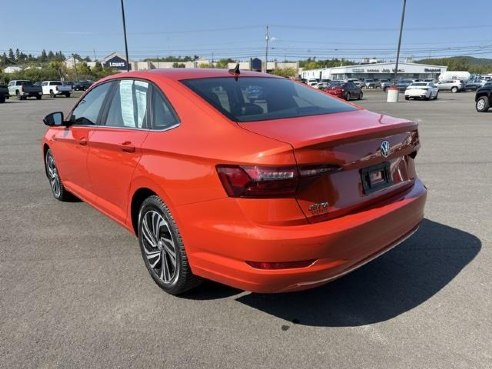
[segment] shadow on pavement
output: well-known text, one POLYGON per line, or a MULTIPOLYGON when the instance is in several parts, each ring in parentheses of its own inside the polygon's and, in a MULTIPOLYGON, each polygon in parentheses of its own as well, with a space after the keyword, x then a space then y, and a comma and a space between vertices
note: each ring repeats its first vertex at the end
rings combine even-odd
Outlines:
MULTIPOLYGON (((393 250, 358 270, 325 286, 303 292, 279 294, 250 294, 239 296, 236 300, 251 307, 291 322, 295 324, 335 327, 357 326, 381 322, 397 316, 423 303, 437 293, 458 275, 463 268, 474 259, 481 249, 481 241, 476 237, 463 231, 425 219, 415 235, 393 250)), ((237 290, 222 287, 232 294, 237 290)))

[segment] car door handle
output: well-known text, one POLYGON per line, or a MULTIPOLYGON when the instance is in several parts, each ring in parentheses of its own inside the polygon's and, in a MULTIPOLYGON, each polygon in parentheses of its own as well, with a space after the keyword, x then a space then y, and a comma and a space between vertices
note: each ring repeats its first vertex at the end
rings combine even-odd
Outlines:
POLYGON ((78 141, 79 144, 83 146, 86 146, 88 143, 86 138, 80 138, 78 141))
POLYGON ((135 145, 134 147, 131 141, 126 141, 122 143, 121 143, 120 147, 122 151, 131 153, 134 152, 135 152, 135 145))

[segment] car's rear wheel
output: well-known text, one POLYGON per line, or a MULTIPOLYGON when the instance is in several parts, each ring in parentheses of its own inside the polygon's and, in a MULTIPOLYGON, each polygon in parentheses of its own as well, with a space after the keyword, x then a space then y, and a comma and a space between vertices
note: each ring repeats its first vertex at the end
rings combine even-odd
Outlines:
POLYGON ((200 279, 192 274, 181 236, 176 224, 168 208, 158 196, 149 196, 142 204, 139 212, 138 223, 138 237, 143 259, 148 271, 154 280, 162 289, 171 294, 176 295, 184 293, 199 284, 200 279))
POLYGON ((351 94, 347 92, 345 98, 348 102, 351 98, 351 94))
POLYGON ((0 103, 4 103, 5 101, 5 96, 0 96, 0 103))
POLYGON ((50 94, 49 92, 51 98, 55 98, 56 96, 52 90, 50 90, 50 94))
POLYGON ((50 184, 53 196, 58 200, 65 201, 73 199, 73 195, 66 190, 60 177, 59 174, 54 157, 50 149, 48 149, 45 155, 45 168, 50 184))
POLYGON ((411 98, 409 96, 405 96, 405 100, 409 100, 411 98))
POLYGON ((363 97, 363 92, 361 91, 359 95, 359 98, 357 99, 361 100, 363 97))
POLYGON ((451 90, 451 92, 456 93, 458 92, 458 88, 456 87, 452 87, 451 90))
POLYGON ((37 95, 36 98, 37 100, 41 100, 42 99, 42 95, 37 95))
POLYGON ((476 110, 479 112, 486 112, 488 111, 490 106, 489 103, 488 98, 485 96, 483 96, 479 98, 476 103, 476 110))

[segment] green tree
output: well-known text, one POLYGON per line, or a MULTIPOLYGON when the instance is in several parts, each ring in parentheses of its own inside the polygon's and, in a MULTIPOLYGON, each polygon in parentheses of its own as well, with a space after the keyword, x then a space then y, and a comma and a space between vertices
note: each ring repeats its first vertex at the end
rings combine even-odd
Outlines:
POLYGON ((281 69, 275 69, 270 72, 272 74, 279 76, 285 77, 287 78, 292 77, 296 77, 297 75, 297 70, 293 68, 285 68, 281 69))
POLYGON ((8 57, 11 62, 14 62, 15 60, 15 56, 13 51, 11 47, 8 52, 8 57))
POLYGON ((233 63, 236 61, 230 58, 226 58, 228 59, 219 59, 219 61, 217 63, 217 68, 227 68, 229 63, 233 63))
POLYGON ((45 49, 43 49, 41 53, 41 56, 39 57, 39 61, 43 63, 46 62, 47 62, 48 59, 47 54, 45 49))

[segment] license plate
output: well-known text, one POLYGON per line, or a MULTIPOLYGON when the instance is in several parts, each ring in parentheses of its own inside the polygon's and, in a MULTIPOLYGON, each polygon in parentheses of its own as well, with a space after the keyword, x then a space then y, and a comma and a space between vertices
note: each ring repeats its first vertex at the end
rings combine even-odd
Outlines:
POLYGON ((390 163, 383 163, 376 165, 361 169, 361 180, 364 194, 368 194, 374 192, 389 186, 392 183, 390 173, 390 163))

